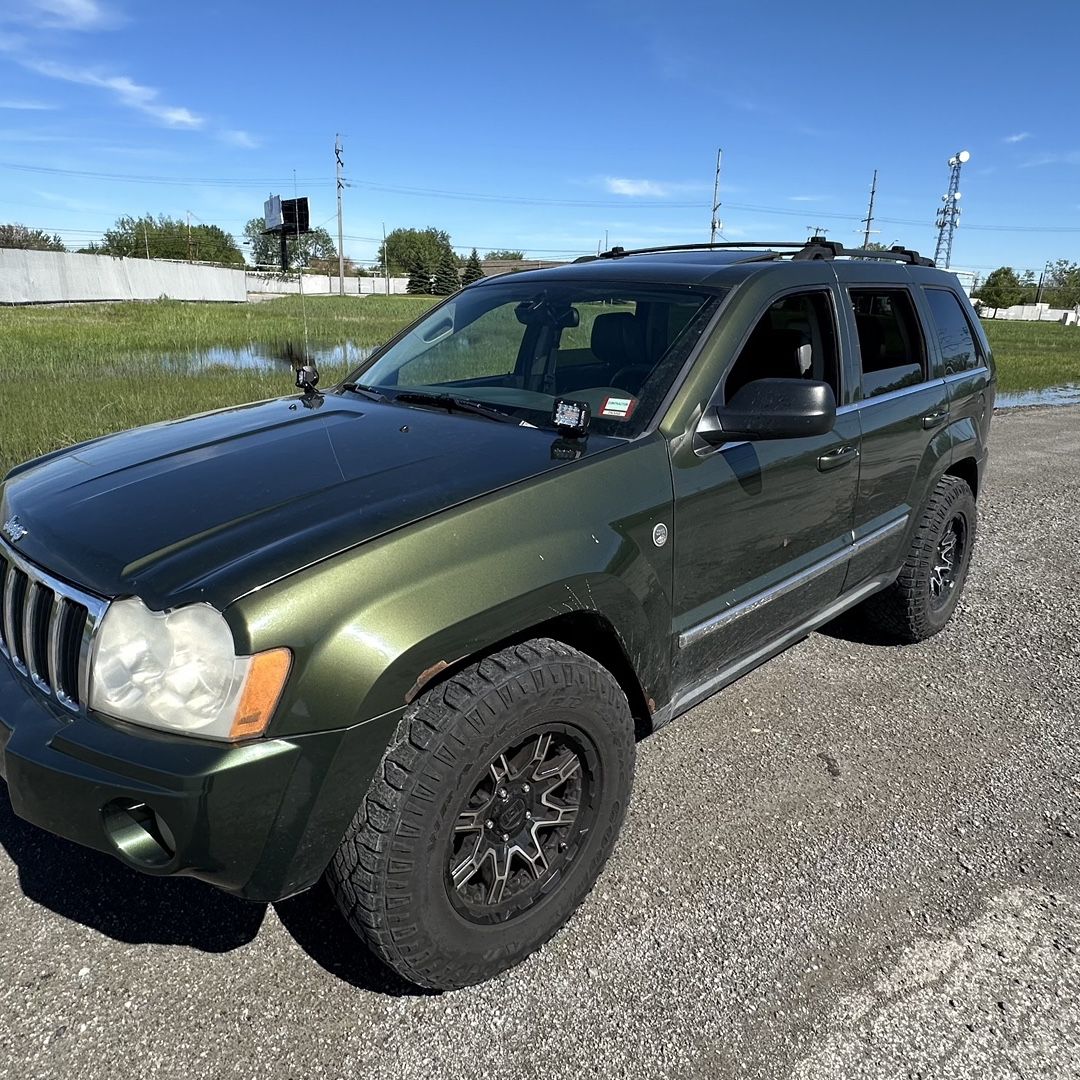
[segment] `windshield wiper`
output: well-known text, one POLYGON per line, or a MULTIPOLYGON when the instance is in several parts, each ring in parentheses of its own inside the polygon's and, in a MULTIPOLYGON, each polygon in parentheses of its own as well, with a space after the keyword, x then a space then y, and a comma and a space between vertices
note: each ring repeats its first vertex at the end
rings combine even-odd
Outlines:
POLYGON ((431 393, 420 391, 404 390, 394 394, 394 401, 432 406, 446 409, 449 412, 457 411, 480 416, 501 422, 520 424, 518 418, 473 400, 444 393, 431 393))
POLYGON ((388 400, 385 395, 371 387, 366 386, 362 384, 353 382, 341 383, 341 389, 361 395, 375 401, 383 401, 388 400))

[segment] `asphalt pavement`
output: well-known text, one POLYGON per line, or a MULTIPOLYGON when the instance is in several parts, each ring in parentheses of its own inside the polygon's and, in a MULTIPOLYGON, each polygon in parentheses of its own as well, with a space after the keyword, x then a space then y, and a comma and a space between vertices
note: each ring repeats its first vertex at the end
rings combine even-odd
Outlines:
POLYGON ((635 793, 622 839, 597 888, 565 930, 522 966, 484 985, 444 995, 414 992, 393 978, 354 943, 323 889, 268 908, 233 900, 195 881, 146 879, 110 859, 48 836, 16 819, 0 783, 0 1078, 253 1077, 410 1078, 735 1077, 757 1080, 1072 1078, 1080 1071, 1080 407, 998 412, 975 561, 957 617, 941 636, 905 649, 875 642, 852 625, 831 626, 798 645, 640 745, 635 793))

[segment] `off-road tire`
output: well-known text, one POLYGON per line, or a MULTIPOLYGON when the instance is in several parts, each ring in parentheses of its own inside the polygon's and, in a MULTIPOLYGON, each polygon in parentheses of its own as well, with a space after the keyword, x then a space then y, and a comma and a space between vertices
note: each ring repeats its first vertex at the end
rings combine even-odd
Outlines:
POLYGON ((939 480, 922 510, 899 576, 892 585, 871 597, 860 606, 860 614, 878 629, 900 643, 914 643, 927 639, 942 630, 953 614, 967 575, 976 536, 977 513, 975 500, 969 485, 961 479, 946 475, 939 480), (942 603, 936 603, 930 589, 936 556, 943 538, 956 521, 961 522, 963 541, 949 594, 942 603))
POLYGON ((333 892, 350 926, 385 963, 410 982, 426 988, 451 989, 482 981, 516 964, 549 940, 571 915, 590 890, 612 851, 630 798, 635 752, 634 725, 628 703, 615 678, 593 659, 555 640, 537 639, 502 650, 462 670, 421 696, 404 714, 363 801, 326 873, 333 892), (460 811, 485 766, 516 739, 525 739, 555 721, 596 750, 589 759, 597 774, 589 811, 595 827, 582 833, 551 883, 536 882, 539 899, 507 921, 480 925, 462 916, 447 869, 460 811))

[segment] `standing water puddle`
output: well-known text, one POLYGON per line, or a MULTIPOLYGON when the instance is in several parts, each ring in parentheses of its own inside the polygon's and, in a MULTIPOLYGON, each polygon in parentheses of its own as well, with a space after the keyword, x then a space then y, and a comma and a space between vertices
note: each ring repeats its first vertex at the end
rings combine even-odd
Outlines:
MULTIPOLYGON (((302 345, 285 343, 279 346, 258 343, 240 347, 215 347, 187 352, 166 354, 160 358, 161 368, 170 373, 197 373, 221 367, 239 370, 280 371, 293 366, 305 354, 302 345)), ((307 351, 319 366, 352 368, 370 357, 375 350, 373 346, 360 346, 350 342, 333 345, 313 345, 307 351)))
MULTIPOLYGON (((180 353, 165 354, 159 358, 162 369, 171 373, 195 374, 221 367, 238 370, 281 371, 296 365, 304 351, 301 345, 285 342, 277 346, 260 343, 239 347, 217 347, 180 353)), ((1069 384, 1058 387, 998 394, 995 402, 996 408, 1080 404, 1080 384, 1069 384)), ((315 345, 308 350, 318 366, 352 369, 374 354, 376 346, 362 346, 349 341, 333 345, 315 345)))
POLYGON ((1080 385, 1068 384, 1064 386, 1042 389, 998 394, 995 403, 996 407, 1001 408, 1047 405, 1061 405, 1080 404, 1080 385))

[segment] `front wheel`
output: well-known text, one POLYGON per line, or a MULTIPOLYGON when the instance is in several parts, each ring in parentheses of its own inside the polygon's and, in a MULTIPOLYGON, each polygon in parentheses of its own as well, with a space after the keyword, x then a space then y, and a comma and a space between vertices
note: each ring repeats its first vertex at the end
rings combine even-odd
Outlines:
POLYGON ((865 618, 899 641, 913 644, 940 632, 952 615, 966 579, 976 535, 976 504, 971 490, 966 481, 947 475, 939 480, 923 508, 898 578, 891 586, 866 600, 861 607, 865 618))
POLYGON ((591 888, 612 850, 630 798, 634 760, 634 727, 627 701, 614 677, 590 657, 551 639, 538 639, 495 653, 427 692, 403 717, 367 794, 329 868, 329 882, 349 923, 381 959, 405 978, 421 986, 448 990, 481 981, 519 962, 549 939, 567 920, 591 888))

